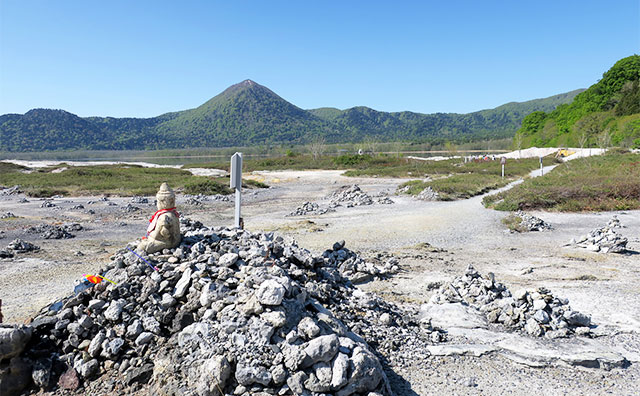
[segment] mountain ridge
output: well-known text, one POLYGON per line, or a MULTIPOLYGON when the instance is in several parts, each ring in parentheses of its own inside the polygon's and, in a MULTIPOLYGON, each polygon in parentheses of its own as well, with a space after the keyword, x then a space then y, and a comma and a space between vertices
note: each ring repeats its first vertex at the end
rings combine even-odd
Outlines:
POLYGON ((506 103, 494 109, 487 109, 465 114, 447 113, 426 114, 406 111, 396 112, 383 112, 364 106, 357 106, 342 110, 330 107, 305 110, 285 100, 269 88, 248 79, 231 86, 195 108, 162 114, 152 118, 80 117, 64 110, 33 109, 24 114, 6 114, 0 116, 0 151, 30 151, 84 149, 146 149, 241 146, 271 144, 304 144, 320 137, 329 143, 361 141, 368 138, 384 141, 401 140, 437 142, 442 141, 466 141, 513 136, 525 116, 534 111, 549 111, 564 103, 568 103, 582 90, 576 90, 546 98, 506 103))

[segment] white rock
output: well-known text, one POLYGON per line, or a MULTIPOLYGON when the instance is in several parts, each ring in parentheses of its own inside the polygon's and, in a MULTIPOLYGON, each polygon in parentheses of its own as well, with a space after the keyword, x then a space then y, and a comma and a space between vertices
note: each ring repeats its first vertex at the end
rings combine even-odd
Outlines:
POLYGON ((280 305, 284 297, 286 291, 285 287, 276 281, 271 279, 263 282, 260 286, 256 293, 256 296, 259 302, 264 305, 280 305))

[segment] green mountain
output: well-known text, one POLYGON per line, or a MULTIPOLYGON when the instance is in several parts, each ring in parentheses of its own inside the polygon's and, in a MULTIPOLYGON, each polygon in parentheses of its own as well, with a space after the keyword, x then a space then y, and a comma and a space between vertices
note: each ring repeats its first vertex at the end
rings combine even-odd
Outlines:
POLYGON ((329 108, 304 110, 288 102, 269 89, 250 80, 246 80, 232 86, 197 108, 148 118, 80 117, 62 110, 34 109, 23 115, 9 114, 0 116, 0 151, 31 151, 85 149, 148 149, 241 146, 271 144, 305 144, 320 136, 328 143, 363 141, 366 137, 382 141, 425 141, 439 144, 446 141, 463 142, 492 138, 512 137, 527 114, 537 111, 550 111, 562 104, 570 103, 581 90, 520 103, 512 102, 493 109, 466 114, 443 113, 425 114, 410 112, 381 112, 365 107, 356 107, 344 110, 329 108))
POLYGON ((535 111, 525 117, 518 135, 522 137, 523 146, 562 146, 576 147, 620 145, 640 148, 640 55, 633 55, 620 60, 603 75, 602 79, 577 96, 571 103, 561 105, 551 112, 535 111))

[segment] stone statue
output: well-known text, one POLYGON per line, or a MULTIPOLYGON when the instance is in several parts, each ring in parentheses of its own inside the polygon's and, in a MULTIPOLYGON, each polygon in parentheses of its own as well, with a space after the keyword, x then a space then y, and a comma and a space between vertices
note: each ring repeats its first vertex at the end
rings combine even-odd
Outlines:
POLYGON ((177 247, 181 241, 179 215, 175 207, 175 195, 172 189, 164 182, 156 195, 157 203, 157 210, 150 220, 150 223, 147 229, 147 235, 138 246, 137 250, 149 254, 168 249, 177 247))

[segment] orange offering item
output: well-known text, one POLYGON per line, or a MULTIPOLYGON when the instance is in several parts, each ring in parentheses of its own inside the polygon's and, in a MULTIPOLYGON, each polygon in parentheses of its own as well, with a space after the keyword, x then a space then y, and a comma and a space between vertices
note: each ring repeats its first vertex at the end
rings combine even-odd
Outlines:
POLYGON ((90 275, 84 275, 87 280, 92 283, 97 284, 101 283, 102 282, 102 278, 98 276, 90 275))

